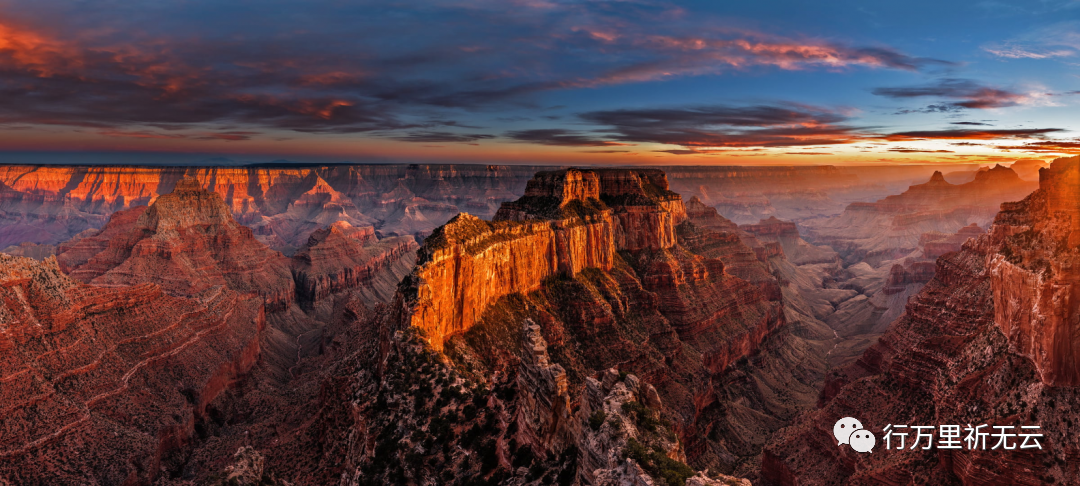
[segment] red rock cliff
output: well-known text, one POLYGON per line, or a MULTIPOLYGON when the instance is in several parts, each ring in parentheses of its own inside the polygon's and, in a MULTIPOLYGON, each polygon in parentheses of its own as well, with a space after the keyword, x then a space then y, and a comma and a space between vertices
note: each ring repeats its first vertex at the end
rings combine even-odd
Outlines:
POLYGON ((114 214, 108 225, 95 235, 83 239, 68 247, 58 258, 62 268, 74 278, 97 285, 122 285, 145 282, 157 283, 174 295, 197 295, 219 285, 242 292, 255 292, 263 297, 270 312, 286 308, 293 300, 293 280, 288 267, 288 259, 256 241, 250 229, 236 222, 220 195, 204 190, 195 180, 185 179, 176 184, 174 192, 160 197, 149 207, 132 209, 114 214))
POLYGON ((465 214, 460 215, 438 230, 425 243, 415 273, 415 309, 411 323, 424 331, 438 350, 449 334, 467 330, 491 304, 503 296, 537 289, 545 278, 558 274, 573 276, 586 268, 612 269, 615 250, 639 251, 672 248, 675 244, 675 225, 687 217, 680 196, 668 190, 663 171, 611 170, 596 171, 569 169, 555 172, 541 172, 527 184, 525 197, 501 207, 493 223, 465 214))
POLYGON ((1077 322, 1080 318, 1080 257, 1075 250, 1080 236, 1080 157, 1055 160, 1050 168, 1040 170, 1040 189, 1033 197, 1015 205, 1004 205, 1000 221, 992 229, 991 239, 1000 249, 989 258, 990 281, 995 303, 994 321, 1009 338, 1015 351, 1033 360, 1046 384, 1080 386, 1080 339, 1075 338, 1077 322))
POLYGON ((1080 251, 1069 243, 1072 233, 1080 157, 1058 159, 1041 173, 1040 189, 1021 201, 1003 204, 989 233, 967 241, 959 250, 938 257, 933 279, 910 301, 903 316, 891 324, 887 332, 853 364, 831 372, 822 397, 821 409, 805 414, 770 440, 762 457, 762 475, 767 484, 1003 484, 1077 484, 1080 467, 1075 440, 1076 405, 1080 403, 1080 340, 1076 336, 1080 251), (1008 426, 1037 425, 1042 436, 1040 449, 974 449, 882 450, 883 427, 887 424, 982 424, 1008 426), (854 416, 879 438, 873 454, 859 454, 844 446, 838 447, 829 429, 838 418, 854 416))
POLYGON ((411 266, 415 259, 415 253, 418 246, 412 237, 390 237, 377 242, 358 241, 352 227, 345 227, 343 221, 314 232, 305 246, 292 257, 291 270, 296 283, 297 298, 302 302, 311 303, 321 300, 334 293, 372 283, 383 272, 393 267, 402 265, 411 266))

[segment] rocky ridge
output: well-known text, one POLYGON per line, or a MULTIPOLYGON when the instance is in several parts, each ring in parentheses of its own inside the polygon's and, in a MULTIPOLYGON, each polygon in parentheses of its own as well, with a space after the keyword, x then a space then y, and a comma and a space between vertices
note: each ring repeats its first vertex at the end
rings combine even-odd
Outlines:
POLYGON ((263 297, 270 311, 279 311, 288 307, 293 300, 294 284, 289 268, 288 259, 258 242, 249 228, 237 223, 220 195, 203 189, 193 178, 177 182, 175 192, 159 197, 151 206, 115 213, 102 232, 62 247, 66 251, 57 257, 62 269, 77 280, 100 286, 123 285, 145 282, 156 283, 174 295, 195 295, 213 286, 223 286, 241 292, 254 292, 263 297))
POLYGON ((209 481, 208 471, 220 470, 237 449, 254 441, 264 448, 278 437, 279 427, 298 428, 297 418, 310 418, 304 407, 317 399, 324 368, 311 362, 329 363, 349 350, 350 323, 369 316, 372 308, 389 299, 414 260, 416 244, 412 237, 376 239, 372 233, 340 221, 316 233, 307 247, 291 260, 261 244, 248 228, 237 223, 224 199, 190 179, 177 181, 174 192, 160 196, 150 205, 114 212, 107 226, 61 246, 61 256, 40 262, 0 254, 9 296, 0 314, 9 367, 0 374, 20 392, 6 399, 14 418, 5 422, 11 468, 0 468, 0 479, 24 484, 65 482, 90 483, 166 484, 186 475, 209 481), (294 290, 298 281, 305 290, 301 299, 294 290))
MULTIPOLYGON (((751 421, 763 430, 773 429, 814 401, 832 334, 819 320, 799 320, 792 330, 784 325, 788 313, 777 280, 738 235, 722 236, 725 228, 738 228, 698 202, 688 207, 668 191, 661 171, 571 171, 541 174, 527 186, 526 196, 503 207, 492 223, 463 215, 432 234, 421 249, 417 270, 402 284, 401 322, 415 328, 464 373, 479 382, 514 371, 514 324, 529 318, 541 328, 553 360, 565 369, 572 393, 584 386, 586 378, 614 366, 655 386, 665 405, 663 412, 677 427, 689 463, 719 472, 747 471, 767 433, 741 430, 738 423, 754 410, 766 412, 751 421), (580 257, 560 259, 559 233, 585 227, 584 236, 605 243, 590 248, 610 248, 610 269, 596 264, 579 269, 565 263, 580 257), (747 360, 760 354, 763 360, 774 360, 807 370, 795 376, 781 367, 765 370, 747 360), (438 307, 459 313, 466 318, 451 322, 431 309, 438 307), (750 403, 735 403, 746 394, 761 396, 750 403), (753 278, 753 283, 728 272, 728 268, 753 278)), ((579 255, 589 247, 567 247, 565 255, 579 255)))
POLYGON ((890 196, 873 203, 852 203, 838 216, 800 222, 800 228, 808 240, 814 243, 829 245, 839 253, 847 265, 865 262, 876 268, 884 261, 902 258, 916 249, 919 239, 925 233, 935 232, 950 234, 973 223, 985 228, 991 222, 1001 203, 1021 199, 1038 187, 1035 183, 1022 180, 1009 168, 996 166, 991 169, 977 173, 973 181, 958 185, 947 182, 941 172, 935 172, 927 183, 912 186, 902 194, 890 196))
POLYGON ((0 309, 0 408, 5 416, 0 432, 0 476, 19 484, 74 483, 149 484, 169 460, 168 451, 192 442, 196 424, 208 418, 208 405, 254 365, 260 353, 260 333, 266 323, 259 298, 216 287, 190 298, 172 297, 153 284, 106 288, 89 286, 64 276, 54 258, 42 262, 0 254, 0 291, 4 302, 0 309))
POLYGON ((1065 333, 1067 317, 1076 310, 1070 300, 1061 298, 1072 289, 1071 267, 1078 254, 1076 243, 1071 241, 1076 223, 1080 157, 1058 159, 1040 174, 1040 189, 1018 202, 1004 203, 989 232, 938 258, 934 277, 908 305, 905 314, 856 362, 829 375, 820 410, 809 412, 771 440, 762 458, 762 471, 767 484, 861 484, 873 481, 895 483, 1030 484, 1069 484, 1077 481, 1077 444, 1069 411, 1080 401, 1073 383, 1078 368, 1073 360, 1075 340, 1065 333), (971 449, 875 450, 874 454, 858 454, 836 445, 829 428, 837 418, 853 415, 881 438, 884 424, 939 424, 1040 425, 1042 449, 1010 450, 971 449), (1057 298, 1058 305, 1047 305, 1046 298, 1057 298))
POLYGON ((203 188, 221 195, 235 220, 254 229, 257 239, 270 247, 290 254, 305 243, 310 232, 341 220, 358 227, 370 227, 387 236, 426 235, 461 211, 491 217, 501 202, 516 198, 537 168, 457 165, 347 165, 307 167, 286 166, 222 167, 22 166, 13 165, 0 167, 0 248, 27 242, 57 245, 87 229, 101 229, 112 213, 153 203, 159 196, 173 192, 177 180, 195 178, 203 188))

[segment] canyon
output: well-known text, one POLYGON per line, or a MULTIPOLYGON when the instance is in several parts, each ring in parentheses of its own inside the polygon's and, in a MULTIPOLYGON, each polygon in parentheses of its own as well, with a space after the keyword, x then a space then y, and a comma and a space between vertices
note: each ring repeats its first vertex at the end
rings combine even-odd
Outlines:
POLYGON ((340 165, 307 167, 272 165, 245 167, 0 166, 0 248, 23 243, 58 245, 83 231, 102 228, 112 213, 153 203, 161 195, 172 193, 177 182, 185 178, 196 179, 203 188, 221 195, 236 221, 251 228, 259 241, 289 255, 305 243, 310 232, 341 220, 386 236, 425 235, 461 211, 491 217, 501 202, 518 197, 520 189, 537 169, 532 167, 430 165, 340 165))
MULTIPOLYGON (((205 167, 0 167, 0 246, 5 245, 1 343, 12 351, 0 376, 7 390, 0 403, 18 418, 5 422, 5 455, 14 459, 0 477, 18 483, 217 484, 248 475, 253 484, 417 484, 451 482, 474 484, 793 484, 808 453, 791 445, 813 433, 804 426, 858 381, 878 372, 891 343, 925 295, 965 280, 950 263, 990 240, 1011 242, 988 262, 987 292, 1009 301, 989 318, 1046 387, 1072 386, 1080 379, 1064 337, 1072 311, 1044 312, 1072 296, 1071 258, 1043 232, 1080 244, 1073 165, 1055 162, 1035 185, 1004 166, 970 171, 971 182, 952 183, 933 166, 876 171, 837 167, 603 168, 389 165, 205 167), (57 459, 78 454, 78 464, 57 459)), ((843 468, 827 477, 848 481, 843 468)))
POLYGON ((1070 327, 1077 308, 1074 299, 1080 200, 1080 157, 1058 159, 1040 171, 1039 189, 1023 199, 1003 204, 988 232, 963 243, 961 249, 938 257, 933 277, 908 304, 905 313, 858 360, 830 372, 819 409, 805 413, 793 425, 779 432, 765 448, 761 466, 766 484, 960 483, 965 484, 1072 484, 1078 480, 1072 409, 1077 404, 1075 346, 1070 327), (831 424, 844 415, 856 417, 880 438, 886 424, 984 424, 1008 426, 1039 426, 1041 447, 1022 450, 961 449, 875 450, 873 454, 858 454, 845 447, 837 447, 830 430, 831 424))

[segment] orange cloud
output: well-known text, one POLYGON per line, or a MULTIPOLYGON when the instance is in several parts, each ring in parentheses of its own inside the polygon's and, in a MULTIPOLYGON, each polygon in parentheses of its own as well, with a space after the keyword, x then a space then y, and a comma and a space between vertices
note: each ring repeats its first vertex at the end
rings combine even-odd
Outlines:
POLYGON ((69 72, 83 65, 83 60, 78 52, 55 40, 51 39, 32 31, 12 26, 8 24, 0 24, 0 65, 10 68, 28 71, 39 77, 50 77, 60 72, 69 72))

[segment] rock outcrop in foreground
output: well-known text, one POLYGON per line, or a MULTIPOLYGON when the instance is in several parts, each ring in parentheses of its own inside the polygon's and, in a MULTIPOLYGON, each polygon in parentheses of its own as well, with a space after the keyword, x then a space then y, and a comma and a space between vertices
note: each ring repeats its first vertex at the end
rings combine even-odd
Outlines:
POLYGON ((535 290, 548 278, 558 275, 572 278, 588 267, 610 272, 614 265, 616 251, 664 250, 675 246, 675 226, 687 217, 680 196, 668 190, 663 171, 616 170, 586 171, 570 169, 551 173, 540 172, 527 186, 524 197, 501 208, 491 223, 467 214, 459 215, 434 233, 425 243, 415 274, 415 309, 410 322, 428 336, 436 350, 440 350, 449 335, 466 331, 479 320, 483 312, 503 296, 535 290))
POLYGON ((503 205, 492 222, 462 214, 433 233, 420 250, 417 269, 404 281, 394 302, 367 331, 366 346, 340 373, 346 376, 329 390, 307 440, 334 445, 316 462, 298 466, 307 477, 346 478, 347 484, 482 481, 490 483, 631 484, 724 484, 720 474, 749 473, 769 432, 815 401, 827 348, 802 336, 832 333, 799 321, 798 331, 788 330, 780 283, 740 238, 737 227, 697 201, 689 213, 678 196, 668 190, 663 172, 652 170, 572 170, 538 173, 519 200, 503 205), (766 360, 776 366, 750 365, 752 359, 766 360), (728 273, 727 258, 733 271, 754 281, 728 273), (798 367, 803 373, 778 372, 798 367))
POLYGON ((966 242, 960 251, 938 257, 934 277, 909 304, 905 313, 856 363, 830 374, 821 409, 801 416, 794 425, 778 433, 765 449, 761 468, 766 484, 864 484, 874 482, 894 484, 1074 484, 1080 481, 1079 445, 1075 432, 1076 410, 1080 405, 1080 342, 1075 333, 1076 318, 1080 314, 1077 229, 1080 225, 1080 157, 1058 159, 1040 174, 1040 188, 1022 201, 1003 204, 988 233, 966 242), (883 427, 888 424, 935 425, 944 424, 1006 426, 1041 426, 1041 449, 990 449, 996 439, 982 449, 885 450, 882 446, 883 427), (838 418, 854 416, 880 438, 873 454, 859 454, 844 446, 838 448, 829 428, 838 418))
POLYGON ((260 353, 260 333, 265 324, 262 303, 256 296, 238 293, 218 286, 188 298, 170 296, 154 283, 106 288, 89 286, 64 276, 52 257, 43 262, 0 254, 0 412, 0 476, 18 484, 150 484, 160 471, 167 452, 192 442, 197 423, 208 419, 208 405, 254 365, 260 353))

